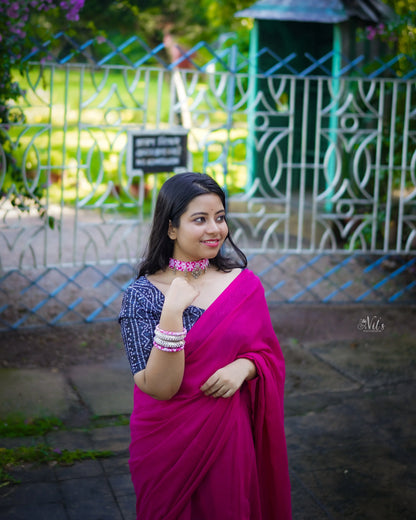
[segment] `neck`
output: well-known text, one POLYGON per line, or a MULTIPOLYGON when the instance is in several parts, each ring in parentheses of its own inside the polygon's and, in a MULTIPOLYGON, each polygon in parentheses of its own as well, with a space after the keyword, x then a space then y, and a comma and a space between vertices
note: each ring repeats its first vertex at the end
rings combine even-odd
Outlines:
POLYGON ((202 259, 198 261, 183 261, 170 258, 168 266, 171 269, 175 272, 183 272, 187 278, 188 273, 191 273, 194 278, 198 278, 202 274, 204 274, 209 264, 209 259, 202 259))

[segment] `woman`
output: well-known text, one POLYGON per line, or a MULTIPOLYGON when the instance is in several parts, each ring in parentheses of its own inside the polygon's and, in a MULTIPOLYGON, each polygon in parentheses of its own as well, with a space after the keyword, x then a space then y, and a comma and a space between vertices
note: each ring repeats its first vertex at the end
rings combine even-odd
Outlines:
POLYGON ((171 177, 160 189, 147 250, 140 267, 138 279, 126 290, 120 314, 122 336, 134 376, 134 407, 131 418, 130 470, 137 497, 137 520, 285 520, 291 518, 290 491, 283 421, 284 360, 272 327, 262 287, 258 278, 246 268, 248 261, 231 239, 226 220, 224 192, 209 175, 188 172, 171 177), (223 246, 227 242, 235 258, 225 256, 223 246))

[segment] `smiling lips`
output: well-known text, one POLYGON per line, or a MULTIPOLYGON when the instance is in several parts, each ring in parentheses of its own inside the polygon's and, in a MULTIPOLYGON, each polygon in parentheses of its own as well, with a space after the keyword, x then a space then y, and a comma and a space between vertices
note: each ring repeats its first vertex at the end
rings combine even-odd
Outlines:
POLYGON ((202 241, 203 243, 204 244, 210 247, 217 247, 220 241, 219 239, 212 239, 210 240, 202 241))

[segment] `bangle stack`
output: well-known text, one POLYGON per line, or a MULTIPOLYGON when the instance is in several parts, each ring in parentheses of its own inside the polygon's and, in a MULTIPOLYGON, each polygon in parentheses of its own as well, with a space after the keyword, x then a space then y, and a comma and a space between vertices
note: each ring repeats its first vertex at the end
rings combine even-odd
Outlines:
POLYGON ((177 352, 183 350, 185 346, 185 339, 187 332, 185 328, 180 332, 175 332, 162 330, 157 324, 154 334, 154 339, 153 346, 158 349, 167 352, 177 352))

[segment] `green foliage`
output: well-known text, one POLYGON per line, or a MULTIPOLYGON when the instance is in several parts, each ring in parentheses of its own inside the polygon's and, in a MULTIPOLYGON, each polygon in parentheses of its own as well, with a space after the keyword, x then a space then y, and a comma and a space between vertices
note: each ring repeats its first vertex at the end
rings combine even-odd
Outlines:
POLYGON ((15 417, 8 417, 6 421, 0 421, 0 437, 7 438, 11 438, 29 436, 40 436, 54 430, 63 428, 63 424, 62 421, 54 417, 40 418, 29 420, 17 416, 15 417))
POLYGON ((385 33, 381 33, 381 38, 390 42, 394 45, 398 52, 406 54, 412 57, 416 57, 416 0, 383 0, 396 12, 397 17, 387 24, 385 33))
MULTIPOLYGON (((13 448, 0 448, 0 487, 20 483, 8 472, 14 467, 26 463, 34 464, 51 463, 63 465, 70 465, 78 461, 109 457, 113 455, 112 451, 83 450, 79 449, 71 450, 55 448, 44 444, 29 446, 21 446, 13 448)), ((34 437, 42 436, 52 431, 64 429, 65 427, 63 423, 60 419, 53 417, 29 419, 25 419, 19 416, 12 416, 0 422, 0 438, 11 438, 34 437)), ((120 417, 117 424, 123 424, 120 417)))
POLYGON ((62 465, 71 465, 77 461, 88 460, 94 460, 100 458, 107 458, 114 454, 110 451, 82 450, 78 449, 74 450, 62 450, 48 446, 44 444, 33 446, 22 446, 14 448, 0 448, 0 486, 19 483, 19 482, 6 472, 13 467, 25 463, 34 463, 38 464, 45 463, 54 463, 62 465))
MULTIPOLYGON (((400 54, 404 54, 416 60, 416 0, 384 0, 385 3, 390 6, 396 14, 391 20, 376 26, 369 26, 364 30, 358 31, 358 38, 363 39, 374 40, 378 39, 390 48, 392 55, 400 54)), ((414 68, 413 64, 407 60, 402 60, 398 63, 397 70, 398 75, 406 74, 410 68, 414 68)))
MULTIPOLYGON (((34 207, 40 216, 46 219, 51 228, 54 224, 54 219, 47 215, 44 204, 45 188, 49 183, 48 176, 55 172, 43 170, 41 178, 33 182, 23 173, 21 163, 23 155, 19 148, 29 133, 21 140, 13 140, 13 127, 26 123, 27 115, 16 106, 25 95, 23 75, 26 65, 25 59, 35 47, 35 59, 40 62, 67 54, 73 48, 67 47, 63 38, 54 39, 49 35, 63 31, 74 38, 81 32, 84 38, 106 35, 116 45, 125 41, 126 36, 137 33, 151 47, 161 43, 166 34, 173 34, 175 43, 189 48, 203 39, 212 44, 231 31, 237 31, 240 50, 248 49, 248 22, 234 17, 235 12, 251 4, 251 0, 238 0, 214 2, 207 0, 196 3, 192 0, 180 0, 173 2, 166 0, 87 0, 68 0, 62 3, 55 0, 7 0, 0 5, 0 50, 2 57, 0 64, 0 159, 0 172, 4 179, 0 196, 7 198, 18 210, 27 211, 34 207), (41 47, 36 43, 49 41, 47 46, 41 47)), ((92 46, 92 52, 98 55, 109 52, 108 46, 97 40, 98 45, 92 46)), ((203 50, 192 59, 205 59, 203 50)), ((57 83, 53 88, 58 92, 57 83)), ((166 53, 165 59, 170 60, 166 53)))
MULTIPOLYGON (((8 137, 6 132, 11 125, 25 122, 25 117, 22 111, 16 109, 14 102, 25 93, 12 77, 12 69, 23 71, 25 56, 29 54, 37 40, 45 41, 44 36, 54 23, 63 28, 63 20, 70 22, 78 20, 78 13, 85 0, 69 0, 57 3, 53 0, 6 0, 1 3, 0 10, 0 78, 0 171, 12 180, 14 188, 7 193, 8 200, 21 211, 29 211, 33 205, 42 217, 47 215, 42 202, 42 189, 38 187, 31 189, 24 178, 15 158, 15 148, 8 137)), ((54 221, 48 218, 49 225, 54 221)), ((0 197, 7 194, 0 192, 0 197)))
POLYGON ((124 426, 129 425, 130 421, 130 415, 118 415, 117 416, 107 417, 109 416, 104 417, 100 416, 93 416, 92 419, 94 428, 100 428, 118 426, 124 426))
POLYGON ((14 448, 4 448, 0 449, 0 466, 10 465, 14 466, 23 463, 39 463, 56 462, 60 464, 73 464, 74 462, 89 459, 107 458, 113 455, 112 451, 83 450, 79 449, 73 450, 62 450, 43 444, 33 446, 22 446, 14 448))
POLYGON ((253 4, 253 0, 202 0, 198 2, 191 0, 138 0, 88 0, 81 12, 79 27, 93 35, 101 31, 114 41, 127 35, 139 34, 151 48, 161 43, 166 32, 173 34, 176 41, 185 46, 192 46, 202 40, 213 43, 224 33, 235 32, 239 33, 239 41, 244 38, 248 43, 248 21, 235 18, 233 14, 253 4))

